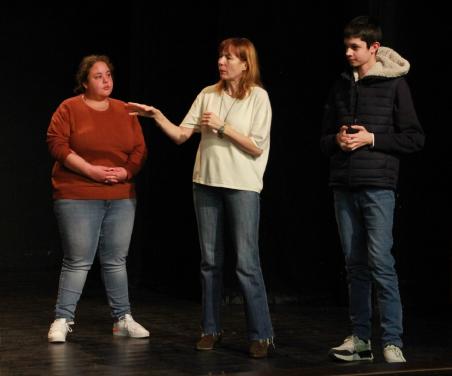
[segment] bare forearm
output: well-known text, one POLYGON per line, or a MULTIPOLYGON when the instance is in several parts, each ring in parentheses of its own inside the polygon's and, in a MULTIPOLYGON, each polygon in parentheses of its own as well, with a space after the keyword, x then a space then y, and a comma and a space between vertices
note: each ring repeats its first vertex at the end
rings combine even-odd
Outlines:
POLYGON ((160 110, 152 106, 131 102, 129 102, 126 107, 131 115, 138 115, 148 117, 154 119, 156 123, 169 138, 177 144, 181 144, 187 140, 193 133, 194 129, 177 126, 170 121, 160 110))
POLYGON ((81 157, 75 153, 73 152, 69 154, 64 162, 65 167, 81 175, 88 177, 90 177, 90 172, 92 165, 86 161, 81 157))
POLYGON ((159 116, 155 116, 155 120, 157 124, 168 137, 178 145, 183 143, 190 137, 193 132, 193 129, 177 126, 170 121, 162 114, 159 116))
POLYGON ((246 153, 254 157, 258 157, 262 154, 263 150, 256 146, 254 142, 248 137, 236 131, 231 127, 227 124, 225 124, 224 131, 224 137, 228 137, 232 143, 246 153))

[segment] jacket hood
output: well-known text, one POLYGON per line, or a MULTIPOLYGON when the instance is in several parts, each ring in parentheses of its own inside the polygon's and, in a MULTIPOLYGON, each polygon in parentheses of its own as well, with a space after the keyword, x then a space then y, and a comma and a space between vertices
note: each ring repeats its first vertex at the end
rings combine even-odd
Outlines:
POLYGON ((377 52, 375 65, 369 70, 365 76, 373 76, 389 78, 401 77, 407 74, 410 68, 410 64, 407 60, 403 58, 396 52, 390 48, 386 47, 380 47, 377 52))

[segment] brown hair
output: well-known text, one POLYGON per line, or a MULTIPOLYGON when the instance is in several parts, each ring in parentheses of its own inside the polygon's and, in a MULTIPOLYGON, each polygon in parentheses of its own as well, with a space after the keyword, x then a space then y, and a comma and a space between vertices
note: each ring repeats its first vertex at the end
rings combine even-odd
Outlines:
MULTIPOLYGON (((246 62, 247 69, 244 72, 240 80, 237 95, 237 99, 243 99, 253 86, 257 86, 262 87, 259 64, 256 50, 252 42, 246 38, 229 38, 222 41, 219 46, 218 51, 221 55, 225 51, 230 51, 236 55, 241 61, 246 62)), ((226 81, 220 80, 216 85, 216 89, 219 93, 226 88, 226 81)))
POLYGON ((382 38, 382 31, 380 26, 378 22, 375 18, 368 16, 357 16, 347 24, 344 29, 344 38, 359 38, 366 43, 368 49, 371 45, 376 42, 381 42, 382 38))
POLYGON ((104 55, 90 55, 83 58, 79 66, 78 70, 76 74, 76 86, 74 92, 78 94, 85 92, 86 88, 82 85, 87 82, 89 73, 94 64, 98 62, 103 62, 107 65, 110 70, 111 74, 113 74, 114 67, 110 60, 108 56, 104 55))

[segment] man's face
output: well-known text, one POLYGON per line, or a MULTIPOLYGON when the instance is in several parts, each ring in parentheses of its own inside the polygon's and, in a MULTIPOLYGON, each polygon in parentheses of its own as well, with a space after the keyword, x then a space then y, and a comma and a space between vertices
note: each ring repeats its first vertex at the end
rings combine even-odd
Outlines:
POLYGON ((379 43, 377 42, 373 43, 368 49, 366 42, 359 38, 356 37, 344 38, 345 54, 348 62, 353 68, 357 68, 362 66, 368 63, 372 59, 379 47, 379 43))

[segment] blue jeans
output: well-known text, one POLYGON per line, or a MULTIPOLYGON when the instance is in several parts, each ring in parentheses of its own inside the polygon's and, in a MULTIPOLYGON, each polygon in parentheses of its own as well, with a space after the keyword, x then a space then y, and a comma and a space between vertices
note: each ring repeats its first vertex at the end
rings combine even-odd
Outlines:
POLYGON ((220 313, 223 283, 222 284, 224 253, 224 224, 230 232, 232 244, 237 256, 236 272, 245 300, 248 334, 249 340, 269 339, 273 338, 273 332, 268 305, 266 291, 261 269, 258 243, 260 211, 260 197, 256 192, 214 187, 194 183, 193 189, 194 197, 194 205, 197 219, 201 253, 202 314, 202 329, 204 334, 216 334, 221 332, 220 313))
POLYGON ((372 282, 375 283, 377 303, 378 302, 383 345, 391 344, 402 347, 402 309, 394 258, 391 252, 393 244, 393 221, 395 202, 395 195, 392 190, 373 188, 367 188, 354 191, 340 190, 334 190, 335 209, 339 232, 345 259, 349 291, 349 305, 353 334, 364 340, 371 338, 371 317, 372 309, 371 298, 372 282))
POLYGON ((57 318, 74 319, 76 307, 83 289, 87 275, 93 263, 97 250, 101 266, 102 276, 113 318, 117 319, 130 311, 126 262, 134 222, 136 199, 106 200, 79 200, 61 199, 54 202, 54 210, 58 223, 64 256, 60 277, 58 294, 55 312, 57 318))

